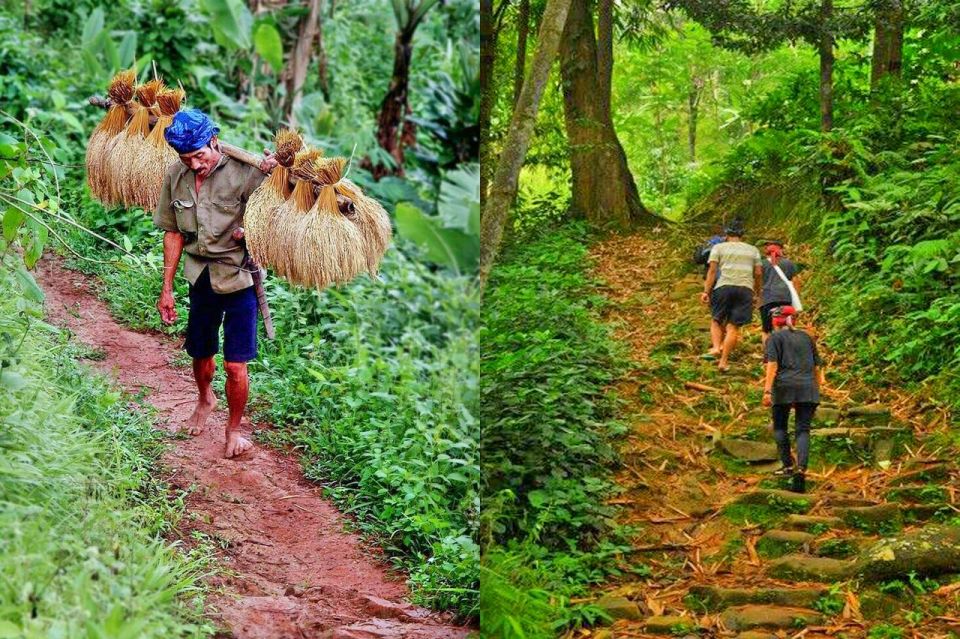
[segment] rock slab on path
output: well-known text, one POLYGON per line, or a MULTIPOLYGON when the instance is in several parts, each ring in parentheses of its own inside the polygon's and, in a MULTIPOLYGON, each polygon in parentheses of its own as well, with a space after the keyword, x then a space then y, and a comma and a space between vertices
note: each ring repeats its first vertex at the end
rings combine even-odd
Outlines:
POLYGON ((803 626, 820 623, 823 617, 820 613, 810 609, 788 607, 757 605, 748 605, 726 609, 721 616, 722 624, 729 630, 747 630, 758 628, 795 629, 803 626))
MULTIPOLYGON (((338 639, 462 639, 470 630, 450 623, 447 618, 406 603, 407 592, 402 576, 389 573, 386 562, 346 529, 347 519, 303 476, 297 459, 260 445, 240 461, 222 459, 225 410, 213 413, 204 432, 197 437, 176 441, 164 457, 164 464, 173 471, 171 482, 179 489, 194 489, 186 500, 188 510, 197 516, 182 518, 185 524, 211 537, 229 542, 224 553, 232 574, 215 577, 208 603, 212 619, 227 627, 235 639, 279 639, 326 636, 338 639)), ((57 261, 46 259, 37 264, 37 278, 46 293, 45 307, 51 322, 70 329, 81 342, 106 354, 95 366, 133 394, 148 390, 147 400, 158 410, 159 423, 171 432, 176 431, 192 410, 197 395, 190 370, 173 368, 170 364, 180 346, 174 339, 159 334, 134 332, 116 322, 85 276, 62 268, 57 261)))
POLYGON ((729 607, 750 604, 774 604, 793 607, 807 608, 812 606, 827 590, 822 588, 728 588, 709 586, 694 586, 689 589, 690 605, 702 612, 717 612, 729 607))
POLYGON ((718 446, 725 452, 731 456, 742 461, 753 463, 777 461, 779 459, 776 445, 772 443, 741 439, 724 438, 718 442, 718 446))

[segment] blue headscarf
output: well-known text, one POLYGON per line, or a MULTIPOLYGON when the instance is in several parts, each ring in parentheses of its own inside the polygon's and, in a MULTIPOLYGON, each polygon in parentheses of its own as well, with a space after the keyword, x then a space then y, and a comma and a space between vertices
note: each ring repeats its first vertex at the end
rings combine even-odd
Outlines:
POLYGON ((181 110, 175 114, 171 123, 164 131, 164 137, 169 145, 181 155, 193 152, 207 144, 213 136, 218 134, 220 130, 204 112, 196 109, 181 110))

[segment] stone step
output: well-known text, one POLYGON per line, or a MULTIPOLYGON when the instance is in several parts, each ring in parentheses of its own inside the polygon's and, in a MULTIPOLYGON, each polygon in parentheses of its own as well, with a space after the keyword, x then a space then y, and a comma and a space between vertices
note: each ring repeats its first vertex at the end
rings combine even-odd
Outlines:
POLYGON ((642 619, 643 615, 638 605, 634 602, 623 596, 607 594, 596 601, 594 605, 600 608, 610 617, 615 620, 621 619, 632 620, 638 620, 642 619))
POLYGON ((843 520, 838 517, 832 516, 823 516, 811 515, 793 514, 787 516, 781 526, 788 529, 806 531, 816 530, 821 528, 826 529, 834 529, 846 527, 843 520))
POLYGON ((719 612, 730 607, 751 604, 769 604, 805 608, 812 607, 817 600, 828 591, 824 588, 727 588, 709 585, 691 587, 685 600, 686 605, 697 612, 719 612))
POLYGON ((736 635, 735 639, 779 639, 777 634, 761 630, 749 630, 736 635))
POLYGON ((771 442, 763 442, 744 439, 724 438, 717 441, 717 446, 729 455, 739 460, 753 463, 778 461, 778 456, 776 444, 771 442))
POLYGON ((900 529, 903 523, 903 516, 899 504, 887 503, 868 506, 857 506, 831 507, 831 513, 841 518, 848 526, 870 532, 893 532, 900 529))
POLYGON ((757 542, 756 549, 760 556, 768 558, 781 556, 792 553, 807 551, 811 542, 815 539, 815 535, 806 532, 791 530, 775 530, 765 532, 757 542))
POLYGON ((891 419, 891 412, 888 406, 880 404, 871 404, 869 405, 853 406, 848 408, 845 412, 846 416, 850 418, 864 423, 879 424, 887 424, 891 419))
POLYGON ((879 505, 881 502, 874 500, 855 497, 834 496, 827 498, 826 503, 827 507, 867 507, 879 505))
POLYGON ((674 635, 681 635, 689 633, 695 633, 698 627, 697 621, 689 617, 669 615, 661 615, 648 618, 644 624, 644 628, 645 632, 651 634, 674 635))
POLYGON ((917 484, 912 485, 903 485, 890 489, 886 494, 886 498, 891 501, 901 502, 911 504, 941 504, 947 501, 948 497, 947 490, 943 487, 936 484, 917 484))
POLYGON ((734 502, 739 504, 769 506, 777 510, 796 513, 808 511, 812 506, 814 498, 808 494, 802 494, 784 490, 768 489, 761 489, 741 494, 734 502))
POLYGON ((900 486, 926 482, 947 480, 949 477, 949 468, 946 464, 938 463, 915 469, 902 473, 890 481, 890 485, 895 486, 900 486))
POLYGON ((865 443, 872 439, 887 438, 912 432, 909 428, 903 427, 881 426, 854 426, 850 427, 824 427, 811 430, 811 438, 848 438, 857 443, 865 443))
POLYGON ((759 628, 784 629, 797 629, 804 626, 818 624, 823 621, 822 613, 806 608, 773 606, 765 605, 746 605, 726 609, 721 615, 721 621, 726 629, 737 631, 759 628))
POLYGON ((857 536, 849 537, 833 537, 825 539, 819 539, 812 542, 810 546, 810 553, 816 556, 837 559, 848 559, 854 557, 863 549, 871 544, 873 540, 857 536))
POLYGON ((856 565, 854 561, 850 561, 806 555, 794 554, 774 560, 767 566, 766 574, 776 578, 791 581, 803 581, 832 582, 842 580, 852 575, 856 565))

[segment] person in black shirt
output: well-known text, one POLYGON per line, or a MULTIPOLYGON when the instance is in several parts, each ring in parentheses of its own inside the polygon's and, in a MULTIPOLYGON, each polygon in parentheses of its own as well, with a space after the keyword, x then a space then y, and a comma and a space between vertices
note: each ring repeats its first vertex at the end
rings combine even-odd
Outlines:
POLYGON ((792 477, 792 489, 796 492, 805 492, 805 474, 808 463, 810 432, 810 426, 819 402, 819 387, 824 381, 821 361, 812 338, 794 325, 796 313, 792 306, 787 305, 774 308, 771 312, 774 330, 765 346, 766 371, 764 385, 763 405, 771 407, 774 433, 783 467, 776 474, 792 477), (797 449, 797 464, 793 464, 788 433, 788 424, 791 408, 795 409, 795 433, 797 449))

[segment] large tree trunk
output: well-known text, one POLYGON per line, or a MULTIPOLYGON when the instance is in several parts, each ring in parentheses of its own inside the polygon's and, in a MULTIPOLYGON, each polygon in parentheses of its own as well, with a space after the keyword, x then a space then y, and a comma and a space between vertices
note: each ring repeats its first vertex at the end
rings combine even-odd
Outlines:
POLYGON ((310 0, 308 14, 301 19, 297 43, 290 58, 287 76, 287 97, 286 112, 291 126, 297 126, 295 112, 302 99, 302 91, 312 57, 313 45, 319 34, 319 21, 321 0, 310 0))
POLYGON ((822 0, 820 12, 820 41, 819 46, 820 68, 820 93, 821 132, 828 132, 832 130, 833 120, 833 90, 834 42, 832 21, 833 11, 833 0, 822 0))
POLYGON ((520 0, 518 11, 517 24, 518 33, 514 80, 514 95, 513 102, 515 107, 519 99, 525 73, 526 49, 528 37, 530 16, 529 15, 529 0, 520 0))
POLYGON ((481 41, 480 64, 480 90, 481 94, 479 120, 481 134, 480 157, 481 162, 480 173, 480 184, 481 204, 485 200, 493 167, 488 155, 491 116, 495 100, 495 85, 493 78, 496 59, 497 36, 498 31, 495 27, 495 21, 493 7, 493 0, 480 0, 480 23, 481 41))
POLYGON ((885 0, 883 6, 877 8, 875 18, 875 27, 871 71, 871 90, 875 90, 882 79, 888 75, 899 77, 901 73, 904 23, 904 12, 901 0, 885 0))
POLYGON ((588 0, 573 0, 561 46, 561 75, 563 85, 565 120, 570 152, 573 183, 571 208, 573 215, 586 218, 593 226, 626 229, 641 223, 652 223, 657 220, 641 203, 638 190, 628 167, 625 153, 615 133, 609 108, 604 109, 603 104, 609 104, 609 86, 604 90, 598 67, 598 51, 588 0))
POLYGON ((537 47, 530 65, 530 71, 524 83, 519 100, 513 113, 488 197, 482 206, 481 227, 480 278, 481 288, 485 285, 499 249, 509 211, 517 192, 519 175, 532 135, 540 102, 553 61, 556 57, 572 0, 547 0, 538 36, 537 47))
POLYGON ((604 113, 611 113, 613 54, 613 0, 599 0, 597 4, 598 17, 597 62, 597 73, 599 93, 598 97, 600 110, 604 113))

